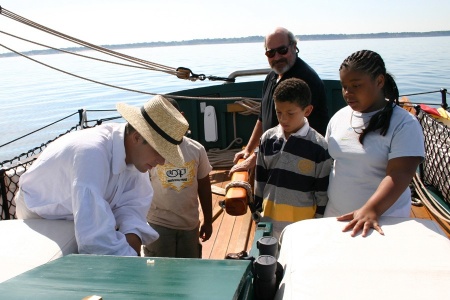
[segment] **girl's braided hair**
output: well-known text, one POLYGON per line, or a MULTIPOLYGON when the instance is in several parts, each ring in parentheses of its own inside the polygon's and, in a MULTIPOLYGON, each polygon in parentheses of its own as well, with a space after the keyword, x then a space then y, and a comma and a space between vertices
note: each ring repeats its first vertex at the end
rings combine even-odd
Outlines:
POLYGON ((367 127, 361 132, 359 139, 360 143, 362 144, 367 133, 380 129, 380 135, 385 135, 388 131, 393 110, 394 104, 398 104, 399 92, 394 79, 391 74, 387 73, 384 62, 379 54, 370 50, 361 50, 352 54, 344 60, 339 69, 340 71, 344 68, 350 69, 370 74, 373 79, 380 75, 383 75, 385 79, 384 88, 383 86, 384 97, 389 100, 383 109, 372 116, 367 127))

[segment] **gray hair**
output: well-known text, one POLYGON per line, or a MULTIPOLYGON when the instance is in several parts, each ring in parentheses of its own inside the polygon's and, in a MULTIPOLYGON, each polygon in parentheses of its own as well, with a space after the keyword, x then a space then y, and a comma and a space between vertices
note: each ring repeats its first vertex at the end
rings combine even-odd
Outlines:
POLYGON ((290 43, 295 44, 297 45, 299 41, 292 32, 282 27, 277 27, 274 31, 274 32, 265 36, 264 41, 264 48, 267 49, 266 45, 267 39, 267 37, 273 34, 277 33, 281 33, 281 32, 287 35, 289 42, 290 43))

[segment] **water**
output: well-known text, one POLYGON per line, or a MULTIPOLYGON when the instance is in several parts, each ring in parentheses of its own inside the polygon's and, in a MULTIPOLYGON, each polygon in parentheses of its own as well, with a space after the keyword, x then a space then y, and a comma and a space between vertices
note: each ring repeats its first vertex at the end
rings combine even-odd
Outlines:
MULTIPOLYGON (((0 58, 0 116, 1 124, 0 145, 75 112, 80 108, 93 109, 114 109, 116 101, 126 102, 133 105, 140 105, 152 96, 112 88, 81 80, 45 67, 22 57, 0 58)), ((378 52, 384 58, 388 71, 394 75, 401 94, 407 94, 432 91, 450 87, 450 37, 429 37, 421 38, 366 39, 321 41, 299 41, 300 56, 314 68, 322 79, 338 79, 338 69, 341 63, 348 55, 357 50, 368 49, 378 52)), ((267 62, 262 44, 258 43, 238 44, 204 45, 130 49, 119 50, 122 53, 175 68, 182 67, 190 68, 194 73, 225 77, 236 70, 269 68, 267 62)), ((154 93, 167 93, 182 89, 221 84, 220 82, 201 81, 193 82, 178 79, 174 76, 163 73, 116 66, 63 54, 56 54, 31 57, 54 67, 98 81, 131 89, 154 93)), ((51 129, 48 137, 42 134, 0 148, 0 161, 11 158, 17 154, 39 145, 56 135, 51 129)), ((411 98, 415 101, 422 101, 428 103, 441 103, 438 93, 411 98)), ((261 80, 265 76, 255 76, 244 78, 238 78, 238 82, 244 81, 261 80)), ((75 123, 78 117, 76 116, 63 127, 67 129, 75 123)), ((81 54, 99 56, 89 50, 81 54)), ((56 127, 55 133, 61 133, 56 127)))

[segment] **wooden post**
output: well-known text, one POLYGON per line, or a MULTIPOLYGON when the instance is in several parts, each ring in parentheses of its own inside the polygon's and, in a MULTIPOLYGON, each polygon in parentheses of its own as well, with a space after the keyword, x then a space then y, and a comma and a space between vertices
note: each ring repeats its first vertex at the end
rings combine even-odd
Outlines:
MULTIPOLYGON (((230 187, 226 193, 225 198, 225 209, 228 214, 237 216, 245 214, 247 212, 248 204, 248 199, 247 190, 243 187, 230 187)), ((248 182, 249 178, 249 174, 248 171, 242 171, 238 172, 234 172, 231 178, 231 183, 235 181, 241 181, 248 182)), ((244 159, 240 159, 238 162, 239 163, 245 160, 244 159)))

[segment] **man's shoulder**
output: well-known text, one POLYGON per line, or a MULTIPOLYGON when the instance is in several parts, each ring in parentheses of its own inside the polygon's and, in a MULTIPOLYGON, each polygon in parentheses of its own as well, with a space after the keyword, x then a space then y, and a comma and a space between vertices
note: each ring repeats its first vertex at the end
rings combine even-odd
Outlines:
POLYGON ((190 146, 200 147, 204 148, 204 146, 199 142, 191 138, 185 136, 184 135, 183 140, 181 145, 190 146))
POLYGON ((294 65, 291 69, 291 75, 292 77, 296 77, 302 79, 306 80, 304 81, 311 80, 315 80, 319 79, 321 83, 322 82, 319 76, 315 70, 303 60, 299 57, 298 56, 296 62, 294 65))

